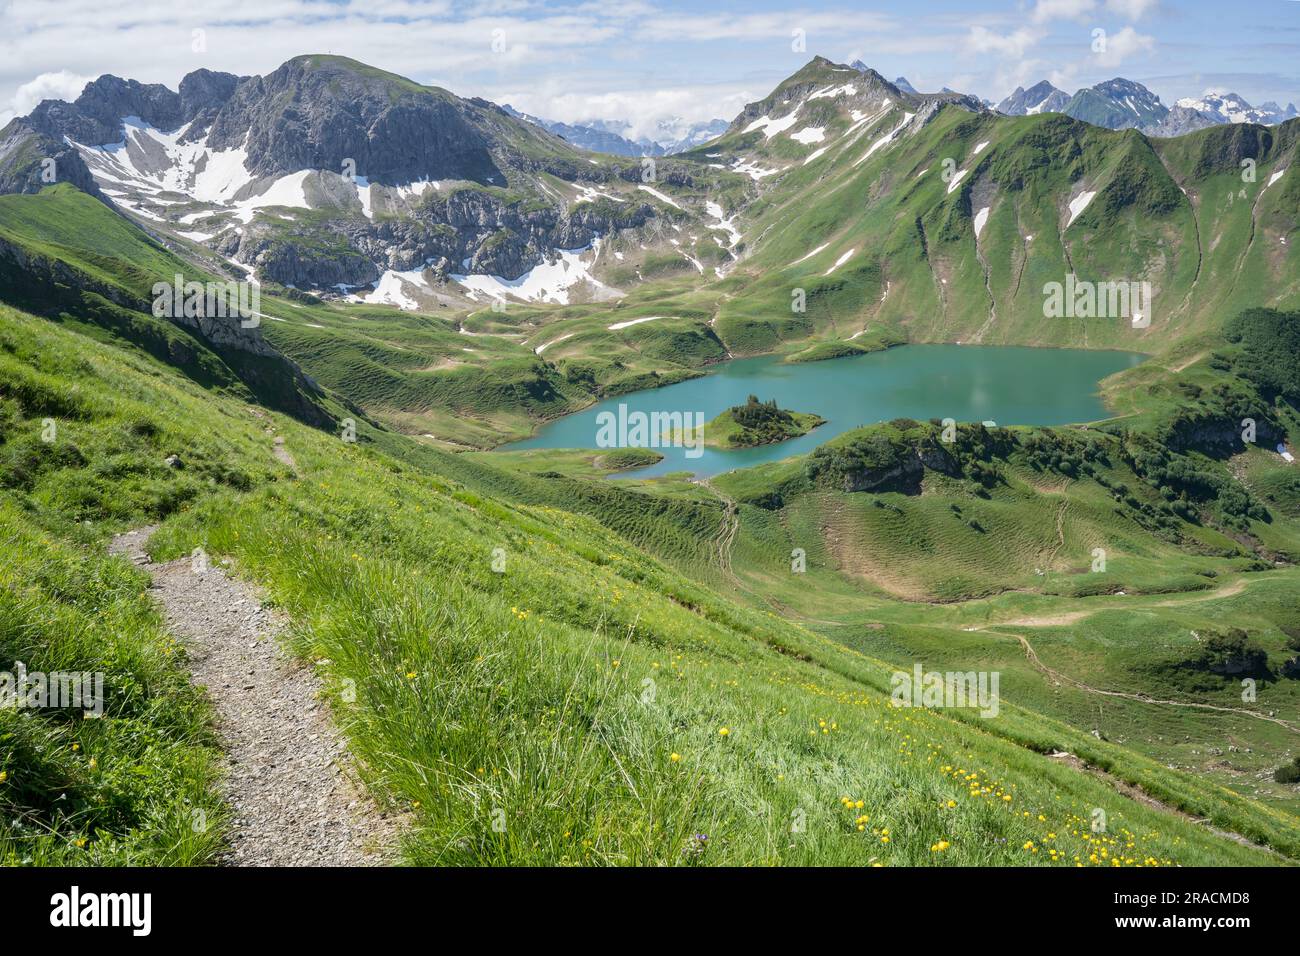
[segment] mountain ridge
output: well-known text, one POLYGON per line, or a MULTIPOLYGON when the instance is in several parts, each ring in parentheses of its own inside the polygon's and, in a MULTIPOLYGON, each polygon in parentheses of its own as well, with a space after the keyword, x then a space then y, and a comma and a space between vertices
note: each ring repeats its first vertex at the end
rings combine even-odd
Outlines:
MULTIPOLYGON (((304 54, 262 78, 195 70, 177 92, 107 76, 92 82, 72 105, 47 101, 28 119, 16 119, 0 142, 0 181, 29 192, 41 187, 32 159, 62 135, 68 180, 122 208, 147 225, 200 245, 279 285, 352 301, 435 309, 498 301, 538 301, 556 304, 619 300, 656 273, 721 280, 754 251, 758 236, 746 238, 742 210, 780 200, 798 180, 828 166, 826 156, 874 131, 850 172, 877 151, 891 152, 949 108, 972 118, 998 117, 977 100, 959 93, 911 94, 860 62, 847 67, 816 56, 761 99, 744 106, 722 136, 672 157, 616 157, 585 152, 511 110, 421 84, 344 58, 304 54), (71 134, 121 138, 101 147, 78 143, 71 134), (111 114, 132 110, 114 129, 111 114), (168 132, 150 122, 177 124, 168 132)), ((1166 110, 1149 90, 1119 78, 1093 88, 1098 123, 1122 128, 1163 115, 1159 132, 1177 136, 1176 123, 1202 125, 1197 114, 1166 110)), ((1026 116, 1052 98, 1061 92, 1043 83, 1021 93, 1026 116)), ((1073 129, 1049 124, 1041 130, 1068 143, 1073 129)), ((1058 200, 1062 207, 1085 201, 1071 194, 1058 200)), ((997 156, 996 144, 978 163, 997 156)))

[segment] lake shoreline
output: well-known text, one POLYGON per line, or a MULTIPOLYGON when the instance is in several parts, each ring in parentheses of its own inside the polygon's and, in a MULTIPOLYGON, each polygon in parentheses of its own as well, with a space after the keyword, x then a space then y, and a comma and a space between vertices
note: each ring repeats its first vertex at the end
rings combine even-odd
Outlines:
MULTIPOLYGON (((948 346, 976 349, 1022 348, 1043 351, 1077 351, 1095 353, 1120 353, 1141 355, 1144 361, 1151 358, 1152 354, 1117 348, 1082 348, 1074 346, 1048 345, 1001 345, 967 344, 959 342, 922 342, 907 340, 885 344, 873 349, 863 349, 860 354, 840 355, 789 361, 790 357, 809 349, 803 348, 792 351, 772 351, 740 356, 729 354, 726 358, 704 364, 695 375, 646 388, 639 388, 627 392, 595 398, 572 411, 534 422, 528 435, 522 438, 503 438, 491 444, 471 448, 467 446, 466 450, 487 451, 502 449, 535 439, 540 431, 555 423, 582 413, 593 407, 622 397, 651 392, 714 375, 734 363, 766 357, 781 357, 781 365, 822 365, 842 360, 850 360, 909 346, 948 346)), ((851 340, 825 340, 830 345, 851 340)), ((1108 416, 1091 421, 1098 422, 1108 420, 1108 416)))
POLYGON ((1141 365, 1149 356, 1137 352, 1035 347, 909 343, 833 361, 788 364, 779 353, 739 358, 715 365, 711 373, 606 399, 540 426, 531 437, 498 446, 498 450, 602 447, 596 422, 601 414, 623 417, 678 415, 703 423, 752 394, 817 414, 829 422, 811 433, 781 442, 741 449, 677 448, 656 445, 664 428, 627 439, 665 452, 665 459, 650 469, 654 474, 685 470, 704 476, 803 453, 847 430, 899 417, 997 422, 1004 425, 1055 426, 1101 422, 1110 416, 1098 383, 1114 374, 1141 365))

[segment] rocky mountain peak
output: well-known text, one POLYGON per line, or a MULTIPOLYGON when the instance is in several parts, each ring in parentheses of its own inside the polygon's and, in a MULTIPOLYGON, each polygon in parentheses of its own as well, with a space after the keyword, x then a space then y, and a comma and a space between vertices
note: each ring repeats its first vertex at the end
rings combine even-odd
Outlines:
POLYGON ((1060 112, 1070 100, 1069 95, 1056 88, 1049 82, 1044 80, 1028 88, 1017 87, 1014 92, 997 104, 997 111, 1007 115, 1034 115, 1045 112, 1060 112))
POLYGON ((1146 128, 1163 122, 1169 111, 1155 94, 1141 84, 1121 77, 1117 77, 1091 87, 1077 91, 1061 111, 1077 119, 1108 129, 1146 128))
POLYGON ((107 74, 89 83, 73 103, 51 100, 41 102, 28 118, 29 125, 44 135, 59 139, 66 135, 79 142, 99 145, 121 141, 124 117, 137 117, 149 124, 164 129, 173 129, 180 125, 182 117, 181 101, 178 94, 159 84, 144 84, 107 74))
POLYGON ((443 91, 339 57, 305 56, 288 61, 270 75, 242 80, 212 120, 207 144, 216 150, 245 149, 247 170, 257 176, 286 174, 303 169, 339 170, 351 159, 358 177, 389 183, 449 179, 504 183, 504 177, 489 150, 489 139, 475 122, 476 105, 443 91))
POLYGON ((187 74, 178 85, 183 120, 192 124, 187 138, 193 139, 205 132, 221 108, 233 95, 239 83, 247 79, 232 74, 201 69, 187 74))

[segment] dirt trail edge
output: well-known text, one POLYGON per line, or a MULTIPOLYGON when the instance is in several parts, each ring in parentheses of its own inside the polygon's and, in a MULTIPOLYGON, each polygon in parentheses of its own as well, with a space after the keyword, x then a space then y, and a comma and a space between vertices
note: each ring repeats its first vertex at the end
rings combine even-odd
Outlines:
POLYGON ((219 863, 234 866, 367 866, 393 863, 397 820, 385 817, 345 770, 349 762, 344 740, 330 720, 315 673, 283 652, 275 636, 283 626, 246 583, 230 577, 218 565, 201 572, 190 557, 162 564, 150 563, 142 548, 155 529, 150 526, 115 537, 109 553, 125 555, 152 576, 151 594, 161 607, 170 630, 185 644, 193 683, 205 689, 216 713, 216 727, 227 757, 222 793, 231 809, 228 846, 219 863))

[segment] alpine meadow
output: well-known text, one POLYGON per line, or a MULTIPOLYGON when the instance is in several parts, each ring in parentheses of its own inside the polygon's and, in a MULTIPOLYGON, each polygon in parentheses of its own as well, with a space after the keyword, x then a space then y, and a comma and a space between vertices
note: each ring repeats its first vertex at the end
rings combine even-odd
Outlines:
MULTIPOLYGON (((1124 926, 1126 892, 1185 884, 1123 881, 1128 868, 1217 868, 1185 888, 1220 892, 1169 917, 1194 927, 1263 925, 1270 910, 1235 873, 1300 866, 1300 117, 1300 4, 1258 0, 1230 12, 1196 0, 1000 0, 786 9, 773 0, 745 6, 427 3, 129 4, 12 3, 1 10, 0 127, 0 864, 43 870, 62 899, 30 916, 44 926, 129 926, 145 936, 168 909, 160 873, 151 910, 111 910, 62 867, 204 867, 210 892, 279 893, 238 874, 255 867, 345 867, 360 894, 377 867, 632 867, 1039 868, 1108 870, 1094 917, 1124 926)), ((992 906, 1004 875, 931 888, 992 906)), ((1062 884, 1015 884, 1028 909, 1052 911, 1062 884)))

